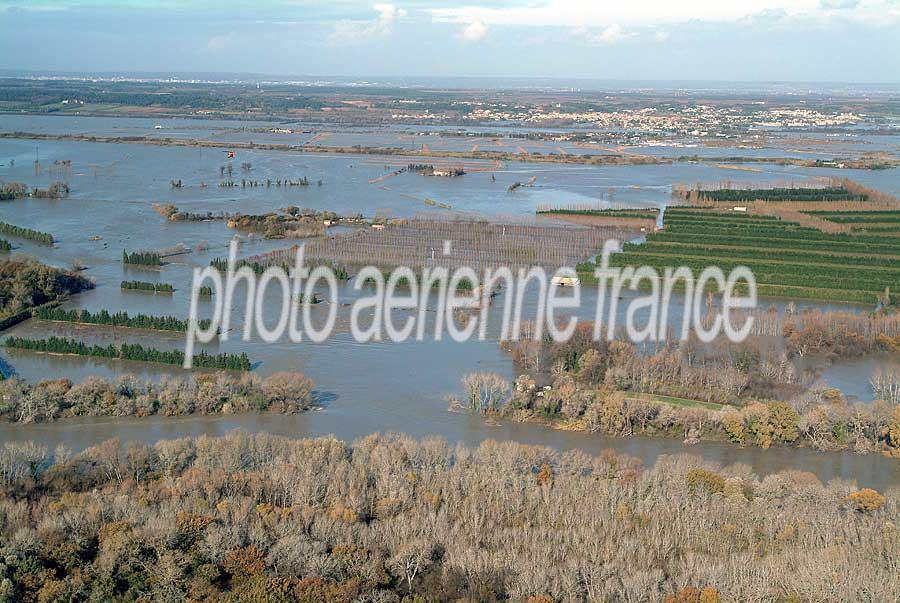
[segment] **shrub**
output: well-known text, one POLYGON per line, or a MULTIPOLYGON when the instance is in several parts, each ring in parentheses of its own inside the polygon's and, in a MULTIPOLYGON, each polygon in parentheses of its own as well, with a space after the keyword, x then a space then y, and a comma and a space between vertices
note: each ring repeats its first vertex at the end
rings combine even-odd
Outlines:
POLYGON ((712 471, 699 468, 689 470, 686 476, 686 481, 690 490, 695 491, 698 489, 702 489, 711 494, 719 493, 723 493, 726 485, 726 481, 724 477, 712 471))
POLYGON ((279 372, 269 376, 263 381, 262 390, 271 405, 280 407, 281 412, 291 413, 308 409, 312 401, 313 380, 299 373, 279 372))
POLYGON ((723 416, 722 420, 722 424, 729 439, 732 443, 742 444, 746 444, 746 429, 743 415, 737 411, 730 411, 723 416))
POLYGON ((798 412, 787 404, 778 402, 769 404, 769 418, 772 428, 772 435, 778 442, 793 442, 797 440, 799 436, 799 428, 800 416, 798 412))
POLYGON ((863 513, 867 513, 876 511, 884 506, 886 502, 886 498, 875 490, 870 488, 864 488, 849 495, 848 500, 855 510, 863 513))

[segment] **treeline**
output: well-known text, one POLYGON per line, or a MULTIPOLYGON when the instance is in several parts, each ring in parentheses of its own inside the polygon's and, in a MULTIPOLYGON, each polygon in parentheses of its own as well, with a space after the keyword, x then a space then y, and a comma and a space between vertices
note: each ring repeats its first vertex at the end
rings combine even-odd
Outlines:
POLYGON ((260 110, 266 113, 281 112, 299 109, 317 110, 329 105, 327 101, 316 94, 261 94, 255 91, 176 89, 165 87, 165 93, 161 95, 159 87, 147 87, 142 84, 135 88, 122 89, 118 86, 109 87, 109 81, 102 86, 83 85, 67 81, 38 85, 30 85, 0 88, 0 100, 31 104, 49 111, 58 111, 63 100, 76 99, 88 104, 113 104, 131 107, 148 107, 163 108, 169 111, 190 108, 192 115, 198 107, 222 112, 260 110))
POLYGON ((176 377, 166 376, 157 381, 142 380, 133 375, 121 375, 111 381, 91 376, 78 383, 63 379, 41 381, 33 384, 13 378, 0 386, 0 418, 19 423, 44 422, 73 417, 124 416, 144 417, 153 415, 178 416, 197 414, 225 414, 268 411, 287 413, 301 412, 310 408, 314 401, 312 380, 298 372, 279 372, 262 379, 251 373, 235 373, 218 372, 176 377))
POLYGON ((465 175, 466 173, 464 169, 459 167, 436 169, 432 164, 408 164, 406 169, 411 172, 417 173, 424 176, 430 176, 457 177, 465 175))
MULTIPOLYGON (((256 188, 262 186, 269 188, 274 186, 278 188, 285 187, 305 187, 310 185, 309 179, 305 176, 297 180, 287 178, 281 179, 266 179, 265 181, 241 179, 241 188, 256 188)), ((220 186, 234 187, 237 184, 231 180, 220 182, 220 186)), ((316 185, 321 186, 322 181, 318 180, 316 185)), ((231 176, 231 171, 228 169, 228 175, 231 176)), ((222 177, 224 173, 219 172, 222 177)))
POLYGON ((5 234, 34 241, 46 245, 53 245, 54 241, 54 237, 50 234, 10 224, 4 222, 0 222, 0 234, 5 234))
POLYGON ((229 228, 261 234, 265 239, 294 238, 320 236, 325 234, 325 227, 323 221, 311 216, 294 215, 286 213, 280 214, 275 212, 258 215, 249 215, 235 214, 229 218, 227 224, 229 228))
POLYGON ((28 194, 28 189, 26 183, 16 182, 10 182, 8 183, 3 183, 0 187, 0 201, 6 201, 18 199, 24 197, 28 194))
MULTIPOLYGON (((238 259, 235 263, 235 271, 245 267, 250 268, 255 274, 260 275, 268 268, 274 266, 281 266, 289 275, 293 266, 285 262, 262 262, 250 259, 238 259)), ((327 264, 334 273, 336 280, 341 281, 350 279, 351 275, 346 267, 333 264, 327 264)), ((228 269, 228 260, 225 258, 215 258, 210 261, 210 266, 225 274, 228 269)))
MULTIPOLYGON (((458 281, 456 291, 474 291, 474 285, 472 281, 466 278, 463 278, 458 281)), ((403 276, 397 279, 397 287, 408 288, 411 286, 409 277, 403 276)), ((423 275, 419 272, 414 272, 414 281, 417 286, 421 287, 423 283, 423 275)), ((391 277, 393 271, 383 271, 383 281, 386 285, 391 277)), ((377 283, 374 277, 368 277, 363 283, 367 285, 373 286, 377 283)), ((436 281, 431 284, 433 289, 439 288, 441 283, 436 281)))
POLYGON ((138 281, 122 281, 119 287, 123 290, 145 291, 159 293, 174 293, 174 288, 171 284, 165 283, 154 283, 143 281, 138 281))
POLYGON ((226 219, 230 216, 225 212, 215 213, 208 211, 204 213, 187 212, 179 210, 177 206, 171 203, 163 204, 158 204, 154 203, 152 206, 154 210, 162 216, 171 221, 201 221, 222 220, 226 219))
POLYGON ((793 356, 802 357, 813 355, 825 359, 852 359, 880 353, 900 353, 900 313, 888 307, 883 311, 871 313, 837 312, 828 312, 812 309, 801 312, 789 312, 780 318, 769 313, 757 312, 755 329, 764 336, 776 332, 784 338, 785 349, 793 356))
MULTIPOLYGON (((272 264, 263 263, 246 259, 238 259, 235 263, 235 271, 236 271, 244 267, 250 268, 255 274, 260 275, 272 264)), ((209 265, 223 273, 227 272, 228 268, 228 260, 225 258, 213 258, 209 265)), ((289 266, 282 266, 287 270, 289 266)))
POLYGON ((417 441, 405 436, 369 436, 350 444, 331 438, 296 440, 268 435, 234 432, 223 437, 182 438, 149 445, 111 440, 74 455, 62 447, 54 454, 36 443, 7 443, 0 447, 0 583, 8 600, 17 602, 92 601, 339 603, 521 602, 526 603, 633 601, 712 603, 728 601, 893 601, 900 590, 894 525, 900 525, 898 491, 878 492, 840 479, 824 485, 810 472, 789 471, 761 477, 743 464, 725 468, 689 455, 664 457, 645 470, 636 459, 606 451, 596 456, 491 440, 471 448, 434 438, 417 441))
POLYGON ((803 213, 820 217, 826 220, 837 223, 882 223, 884 224, 900 222, 900 211, 855 211, 837 212, 830 210, 817 210, 815 211, 807 211, 803 213))
POLYGON ((605 217, 614 218, 626 218, 657 219, 659 213, 659 209, 610 209, 582 207, 562 207, 544 206, 537 209, 535 214, 547 214, 580 215, 605 217))
POLYGON ((31 196, 35 198, 40 198, 59 199, 67 197, 70 193, 70 187, 64 182, 54 182, 46 189, 42 189, 34 188, 31 193, 31 196))
MULTIPOLYGON (((186 356, 181 350, 164 351, 145 347, 139 344, 127 344, 102 346, 97 344, 89 345, 83 342, 54 336, 47 339, 34 339, 15 337, 8 337, 4 342, 5 347, 46 353, 79 355, 111 359, 116 359, 177 365, 183 365, 186 356)), ((212 354, 202 351, 193 356, 193 367, 247 371, 251 370, 251 363, 245 352, 238 355, 225 353, 212 354)))
POLYGON ((4 239, 0 239, 0 252, 8 252, 12 250, 12 246, 10 242, 4 239))
MULTIPOLYGON (((34 316, 44 320, 134 328, 168 331, 187 332, 189 321, 170 316, 155 316, 143 314, 139 314, 132 316, 125 311, 113 313, 103 310, 93 313, 85 309, 79 309, 65 310, 58 307, 43 307, 35 311, 34 316)), ((210 319, 203 319, 199 321, 199 328, 206 329, 210 326, 210 319)))
POLYGON ((158 252, 140 251, 129 253, 125 250, 123 250, 122 260, 123 264, 138 265, 159 266, 163 265, 163 263, 158 252))
POLYGON ((842 185, 841 186, 813 187, 738 188, 726 188, 707 190, 699 190, 675 191, 682 197, 692 203, 707 201, 714 202, 742 202, 761 201, 776 202, 780 201, 799 202, 867 201, 870 197, 862 192, 852 192, 842 185))

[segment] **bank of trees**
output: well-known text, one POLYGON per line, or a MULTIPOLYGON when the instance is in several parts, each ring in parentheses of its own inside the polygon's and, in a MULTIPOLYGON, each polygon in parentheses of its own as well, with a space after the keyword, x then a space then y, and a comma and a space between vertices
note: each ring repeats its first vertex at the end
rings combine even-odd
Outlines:
POLYGON ((417 441, 401 436, 368 436, 351 445, 329 438, 310 440, 233 433, 223 437, 162 441, 153 446, 109 441, 74 455, 62 448, 52 455, 41 445, 6 443, 0 448, 0 593, 10 601, 121 600, 302 603, 482 601, 560 602, 589 601, 890 601, 900 589, 896 526, 900 520, 897 490, 878 492, 839 480, 824 486, 810 473, 794 472, 758 477, 743 465, 725 469, 690 456, 666 457, 644 471, 636 460, 605 451, 598 456, 489 441, 472 449, 435 439, 417 441))
POLYGON ((777 333, 783 337, 786 350, 792 357, 818 356, 828 359, 856 358, 877 352, 900 353, 900 313, 888 311, 866 313, 842 312, 827 312, 815 309, 799 312, 790 312, 780 318, 769 313, 757 313, 756 318, 759 322, 759 333, 764 334, 777 333))
POLYGON ((250 373, 196 373, 185 377, 165 377, 157 381, 147 381, 132 375, 123 375, 110 380, 90 376, 77 383, 62 379, 31 383, 13 378, 0 384, 0 418, 11 422, 29 423, 84 416, 130 416, 143 417, 152 415, 179 416, 195 414, 223 414, 265 411, 292 413, 308 410, 314 402, 312 380, 298 372, 281 372, 262 378, 250 373))
POLYGON ((0 252, 8 252, 12 250, 12 246, 10 242, 4 239, 0 239, 0 252))
POLYGON ((676 194, 693 204, 698 204, 706 202, 746 202, 757 201, 780 202, 828 202, 867 201, 870 197, 862 190, 850 190, 841 184, 823 187, 784 187, 762 188, 734 188, 675 190, 676 194))
POLYGON ((136 265, 159 266, 164 265, 158 252, 138 251, 130 253, 125 250, 123 250, 122 260, 125 265, 136 265))
POLYGON ((36 198, 59 199, 67 197, 70 193, 70 189, 67 183, 63 182, 54 182, 46 189, 34 188, 31 193, 32 197, 36 198))
POLYGON ((138 291, 144 291, 158 293, 167 293, 169 294, 174 292, 174 288, 171 284, 165 283, 155 283, 143 281, 131 280, 133 281, 122 281, 119 287, 123 290, 138 291))
POLYGON ((94 286, 92 282, 76 272, 61 270, 32 260, 16 258, 0 261, 0 328, 7 328, 6 320, 17 316, 22 320, 30 316, 30 309, 65 297, 94 286))
POLYGON ((10 224, 4 222, 0 222, 0 234, 4 234, 33 241, 47 245, 53 245, 54 239, 51 234, 30 229, 10 224))
POLYGON ((20 182, 9 182, 0 185, 0 201, 8 201, 18 199, 26 196, 28 192, 27 184, 20 182))
POLYGON ((243 231, 260 234, 266 239, 297 238, 325 235, 325 228, 323 221, 314 216, 273 212, 259 215, 250 215, 234 214, 228 218, 228 227, 243 231))
MULTIPOLYGON (((34 312, 34 317, 45 320, 90 324, 169 331, 186 332, 188 328, 189 322, 172 316, 157 316, 138 314, 133 316, 124 311, 112 313, 105 310, 93 313, 85 309, 78 309, 66 310, 56 307, 42 307, 34 312)), ((210 322, 207 318, 199 321, 200 327, 204 329, 209 328, 210 322)))
MULTIPOLYGON (((246 266, 257 275, 261 275, 269 268, 275 266, 281 267, 289 275, 293 269, 293 264, 296 248, 292 247, 285 252, 271 252, 272 255, 264 255, 240 259, 235 261, 235 272, 246 266)), ((351 274, 345 266, 329 262, 320 262, 332 270, 336 280, 342 281, 351 279, 351 274)), ((224 258, 215 258, 210 261, 210 266, 223 273, 228 272, 228 260, 224 258)))
POLYGON ((206 213, 190 212, 181 211, 177 206, 171 203, 161 204, 153 203, 152 208, 162 216, 171 221, 202 221, 223 220, 228 219, 229 215, 223 212, 215 213, 208 211, 206 213))
MULTIPOLYGON (((87 344, 81 341, 54 336, 44 339, 35 339, 10 336, 3 343, 5 347, 54 354, 67 354, 112 359, 116 359, 177 365, 183 365, 185 357, 184 352, 177 350, 160 350, 136 344, 123 343, 117 346, 112 344, 104 346, 96 344, 87 344)), ((245 371, 251 370, 251 363, 246 353, 236 354, 223 353, 211 354, 205 351, 193 355, 193 367, 245 371)))

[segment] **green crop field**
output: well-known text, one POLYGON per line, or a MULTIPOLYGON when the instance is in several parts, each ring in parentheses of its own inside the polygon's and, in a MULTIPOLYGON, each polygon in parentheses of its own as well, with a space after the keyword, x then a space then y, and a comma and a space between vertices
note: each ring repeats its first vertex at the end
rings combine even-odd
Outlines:
MULTIPOLYGON (((870 233, 832 234, 771 217, 678 208, 670 208, 664 215, 664 230, 647 236, 646 242, 625 244, 623 252, 610 257, 611 267, 650 266, 662 273, 665 269, 686 266, 697 275, 707 266, 715 265, 727 272, 738 266, 747 266, 754 272, 759 295, 838 302, 876 304, 886 291, 900 292, 900 238, 870 233)), ((578 266, 580 272, 592 272, 592 264, 578 266)))
POLYGON ((842 223, 871 222, 900 222, 900 210, 896 211, 886 210, 858 211, 851 211, 839 212, 824 210, 809 210, 802 213, 820 217, 831 222, 842 223))
POLYGON ((708 410, 717 411, 728 408, 733 408, 726 404, 722 404, 700 400, 696 400, 671 396, 640 393, 629 396, 630 399, 652 402, 674 406, 690 408, 698 408, 708 410))

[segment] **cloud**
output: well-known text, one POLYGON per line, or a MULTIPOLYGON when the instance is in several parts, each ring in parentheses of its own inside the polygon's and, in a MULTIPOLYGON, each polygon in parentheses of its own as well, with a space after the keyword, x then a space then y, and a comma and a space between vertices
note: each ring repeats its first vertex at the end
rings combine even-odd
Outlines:
POLYGON ((471 42, 478 42, 487 37, 488 29, 485 23, 480 20, 474 20, 463 28, 459 35, 465 40, 471 42))
POLYGON ((328 39, 329 45, 349 45, 362 43, 373 38, 385 37, 392 32, 394 24, 407 16, 407 11, 392 4, 378 3, 372 6, 378 15, 372 20, 357 20, 343 19, 336 22, 328 39))
POLYGON ((620 25, 615 23, 605 27, 599 28, 577 27, 571 30, 572 37, 579 38, 586 44, 590 46, 612 46, 628 39, 637 37, 639 33, 632 31, 627 31, 620 25))
POLYGON ((896 0, 756 0, 752 2, 731 2, 719 0, 682 0, 678 2, 661 2, 657 0, 631 0, 627 2, 615 2, 600 0, 540 0, 529 3, 511 3, 501 7, 491 6, 487 2, 453 6, 451 2, 428 10, 433 21, 466 24, 479 21, 488 26, 552 26, 576 28, 602 28, 607 31, 614 23, 623 28, 633 28, 701 22, 725 23, 738 21, 766 13, 783 13, 787 18, 799 17, 805 19, 827 19, 837 11, 847 18, 860 21, 869 21, 878 16, 895 18, 900 9, 896 0))
POLYGON ((207 43, 207 50, 215 52, 226 50, 234 45, 236 45, 238 40, 238 36, 236 32, 232 31, 225 34, 212 36, 207 43))
POLYGON ((820 4, 822 8, 843 10, 855 8, 860 4, 859 0, 820 0, 820 4))
POLYGON ((591 32, 585 35, 586 41, 592 45, 614 45, 633 35, 626 33, 620 25, 616 24, 612 24, 598 32, 591 32))

